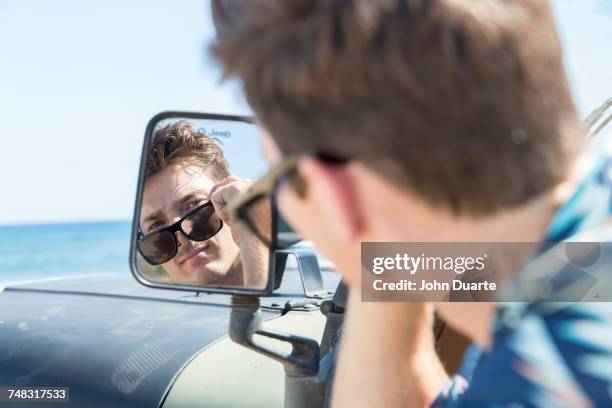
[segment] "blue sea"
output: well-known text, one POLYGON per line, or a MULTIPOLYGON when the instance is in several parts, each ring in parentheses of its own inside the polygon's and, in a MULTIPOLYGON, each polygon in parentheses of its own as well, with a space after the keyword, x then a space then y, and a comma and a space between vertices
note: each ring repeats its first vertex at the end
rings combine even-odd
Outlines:
POLYGON ((0 287, 8 283, 46 278, 103 273, 129 273, 129 244, 131 224, 127 221, 118 222, 98 222, 12 226, 0 226, 0 287))

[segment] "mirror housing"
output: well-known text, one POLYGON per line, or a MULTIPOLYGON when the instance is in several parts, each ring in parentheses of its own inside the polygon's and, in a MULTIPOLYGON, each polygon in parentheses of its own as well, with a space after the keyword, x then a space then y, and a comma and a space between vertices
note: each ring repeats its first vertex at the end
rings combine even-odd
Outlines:
MULTIPOLYGON (((258 146, 258 140, 255 136, 256 127, 252 118, 244 116, 213 114, 176 111, 167 111, 155 115, 149 122, 146 128, 140 166, 132 226, 130 246, 130 268, 133 275, 139 282, 146 286, 163 289, 182 290, 195 292, 218 293, 236 295, 265 296, 270 295, 280 284, 280 279, 275 279, 276 275, 281 277, 284 269, 286 260, 275 256, 268 251, 267 262, 267 278, 264 287, 252 287, 186 284, 168 281, 156 280, 144 274, 141 267, 143 259, 138 248, 139 240, 149 233, 143 233, 141 229, 141 215, 149 155, 155 134, 161 123, 170 123, 185 120, 191 123, 201 122, 206 123, 235 126, 239 129, 249 126, 248 131, 254 130, 252 136, 236 144, 230 139, 230 146, 234 143, 234 150, 249 150, 248 148, 244 149, 243 145, 258 146)), ((217 137, 231 137, 231 132, 212 128, 212 132, 205 130, 207 136, 223 144, 217 137)), ((276 234, 278 213, 275 204, 270 202, 272 232, 276 234)), ((250 160, 239 160, 241 166, 250 165, 250 160)), ((176 232, 175 247, 180 247, 178 235, 182 232, 176 232)), ((261 161, 264 165, 258 164, 265 171, 265 161, 261 160, 251 160, 255 162, 261 161)), ((158 231, 157 226, 153 231, 158 231)), ((248 176, 254 177, 253 173, 248 176)))

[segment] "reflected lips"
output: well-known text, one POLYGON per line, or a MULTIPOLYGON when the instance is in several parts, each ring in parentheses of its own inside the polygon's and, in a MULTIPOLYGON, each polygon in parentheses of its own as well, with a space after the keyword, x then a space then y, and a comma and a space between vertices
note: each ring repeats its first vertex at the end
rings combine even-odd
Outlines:
POLYGON ((201 246, 196 248, 190 252, 188 254, 180 263, 181 264, 183 264, 197 256, 198 254, 202 252, 206 249, 208 248, 208 244, 205 244, 201 246))

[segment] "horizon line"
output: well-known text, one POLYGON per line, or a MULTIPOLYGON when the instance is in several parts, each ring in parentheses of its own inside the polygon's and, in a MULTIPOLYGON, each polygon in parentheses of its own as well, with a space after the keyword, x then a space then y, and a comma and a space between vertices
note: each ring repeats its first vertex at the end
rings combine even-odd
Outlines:
POLYGON ((88 224, 111 223, 124 223, 122 222, 130 223, 132 222, 131 218, 102 218, 100 219, 96 219, 54 220, 42 220, 7 222, 0 221, 0 228, 7 227, 19 227, 42 226, 62 225, 79 224, 88 224))

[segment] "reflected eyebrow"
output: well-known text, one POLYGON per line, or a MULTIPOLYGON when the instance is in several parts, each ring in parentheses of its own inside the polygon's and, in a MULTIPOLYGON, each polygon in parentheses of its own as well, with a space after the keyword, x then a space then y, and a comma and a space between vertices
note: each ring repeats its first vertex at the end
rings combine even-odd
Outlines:
POLYGON ((197 193, 193 192, 193 193, 188 194, 173 203, 175 207, 179 208, 183 207, 186 203, 194 199, 201 199, 208 200, 208 196, 202 193, 202 194, 197 193))
POLYGON ((148 222, 152 221, 153 220, 161 218, 163 216, 163 212, 159 210, 156 210, 141 221, 142 226, 148 222))

